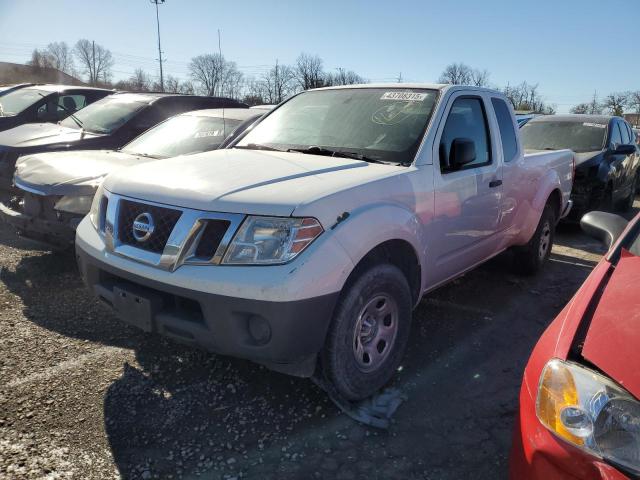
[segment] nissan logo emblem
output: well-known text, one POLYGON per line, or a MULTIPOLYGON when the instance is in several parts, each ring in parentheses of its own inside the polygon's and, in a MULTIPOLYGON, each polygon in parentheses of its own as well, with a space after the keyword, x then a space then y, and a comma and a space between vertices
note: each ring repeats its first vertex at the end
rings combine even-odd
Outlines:
POLYGON ((155 226, 152 215, 149 213, 145 212, 140 214, 134 219, 132 227, 132 233, 135 239, 139 242, 144 242, 149 239, 153 232, 155 228, 155 226))

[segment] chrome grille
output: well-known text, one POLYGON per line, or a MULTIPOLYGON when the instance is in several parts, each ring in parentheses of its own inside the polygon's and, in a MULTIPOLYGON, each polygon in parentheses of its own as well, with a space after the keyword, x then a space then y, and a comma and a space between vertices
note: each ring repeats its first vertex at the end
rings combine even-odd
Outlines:
POLYGON ((120 203, 118 223, 118 233, 120 242, 153 252, 158 253, 162 253, 173 230, 181 215, 181 211, 163 207, 141 203, 123 199, 120 203), (144 241, 137 241, 133 234, 133 224, 135 219, 143 213, 147 213, 151 215, 154 221, 154 230, 148 239, 144 241))
POLYGON ((208 260, 214 256, 223 238, 229 227, 230 223, 229 221, 221 220, 208 220, 200 237, 195 250, 195 257, 208 260))

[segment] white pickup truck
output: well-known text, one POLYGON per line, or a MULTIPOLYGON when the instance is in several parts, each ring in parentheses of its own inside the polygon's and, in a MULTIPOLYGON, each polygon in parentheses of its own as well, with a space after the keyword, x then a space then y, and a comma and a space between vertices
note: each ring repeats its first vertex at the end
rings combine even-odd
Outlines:
POLYGON ((79 268, 88 287, 127 323, 220 353, 250 359, 276 370, 299 376, 314 376, 345 400, 361 400, 387 384, 401 361, 409 334, 412 311, 423 295, 511 247, 517 268, 529 274, 539 269, 550 254, 556 222, 569 212, 574 156, 569 150, 523 155, 515 117, 503 94, 475 87, 415 84, 395 84, 338 87, 302 92, 280 105, 226 149, 126 168, 109 175, 96 194, 91 211, 77 228, 76 247, 79 268))

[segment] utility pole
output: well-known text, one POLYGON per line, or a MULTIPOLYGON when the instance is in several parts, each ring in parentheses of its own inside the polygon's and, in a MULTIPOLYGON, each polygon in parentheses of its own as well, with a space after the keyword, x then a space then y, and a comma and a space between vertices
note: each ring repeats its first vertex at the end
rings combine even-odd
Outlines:
POLYGON ((159 20, 159 16, 158 5, 164 3, 166 0, 150 0, 151 3, 155 4, 156 8, 157 29, 158 39, 159 64, 160 68, 160 90, 164 92, 163 71, 163 63, 161 46, 160 33, 159 20))
POLYGON ((402 72, 400 72, 397 78, 397 83, 403 83, 402 72))

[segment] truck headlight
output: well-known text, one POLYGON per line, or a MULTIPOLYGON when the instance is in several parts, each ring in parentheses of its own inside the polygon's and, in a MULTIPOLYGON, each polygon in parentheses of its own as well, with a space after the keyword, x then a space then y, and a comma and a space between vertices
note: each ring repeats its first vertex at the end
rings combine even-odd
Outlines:
POLYGON ((553 359, 544 368, 540 381, 536 406, 537 416, 541 423, 559 437, 585 451, 629 471, 640 474, 640 403, 626 391, 607 377, 574 363, 553 359))
POLYGON ((82 215, 86 215, 90 211, 94 197, 94 195, 85 195, 81 196, 64 196, 55 204, 54 208, 59 211, 82 215))
POLYGON ((96 230, 100 230, 100 220, 101 214, 100 209, 103 204, 102 199, 104 195, 104 189, 101 183, 93 197, 89 212, 89 217, 91 222, 96 230))
POLYGON ((293 218, 248 216, 233 238, 222 261, 223 264, 274 264, 285 263, 293 259, 315 240, 324 230, 315 218, 293 218))

